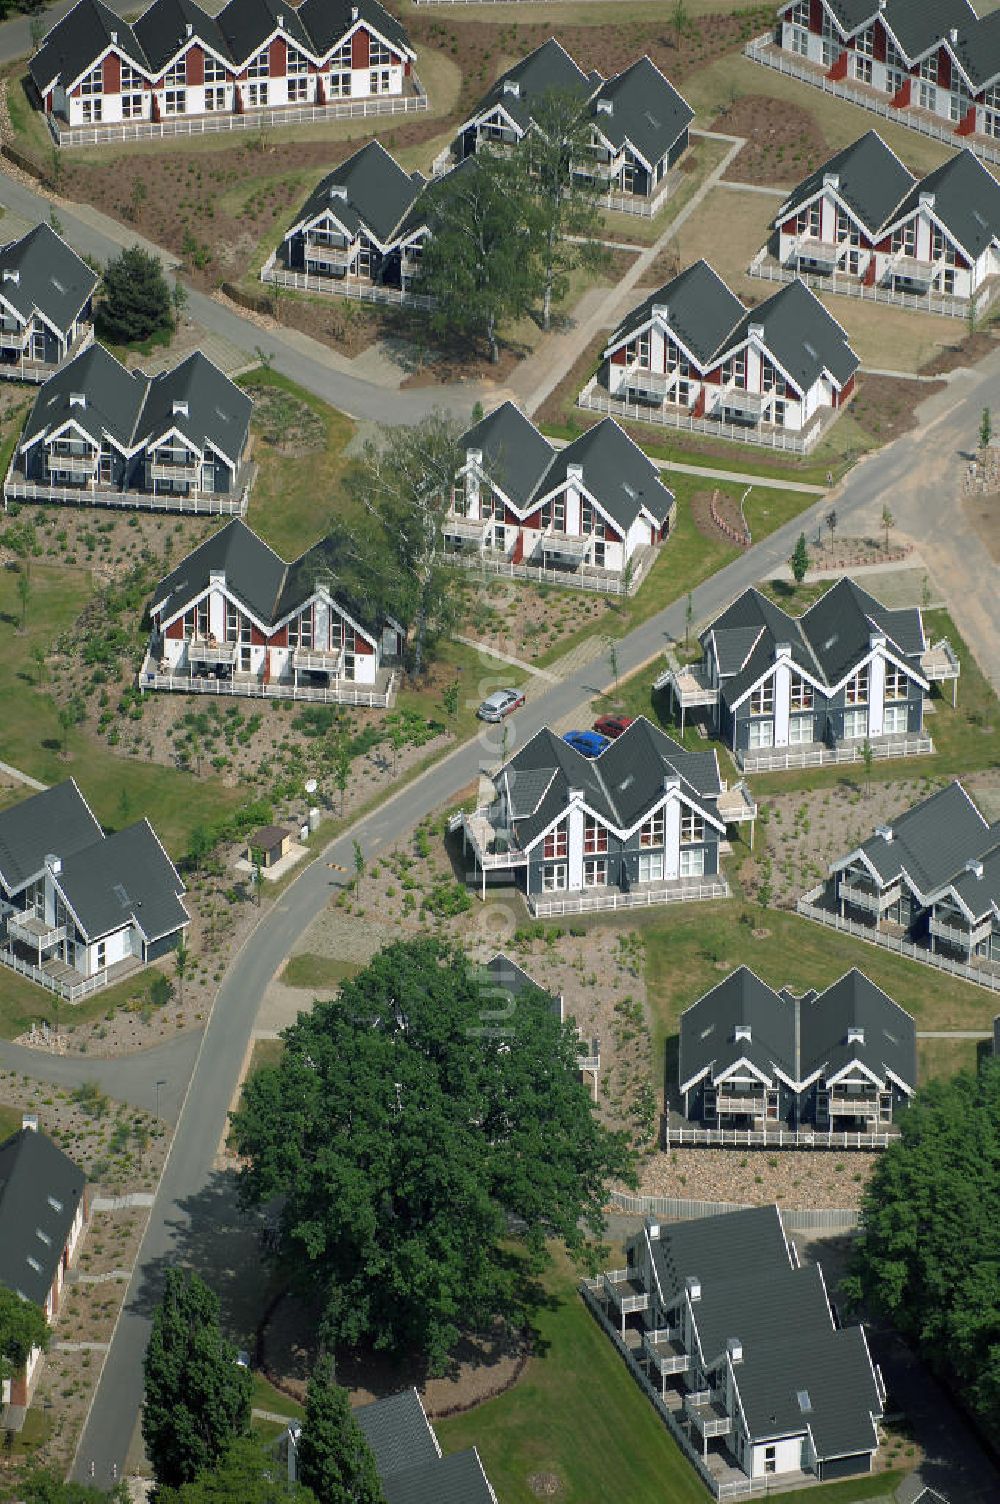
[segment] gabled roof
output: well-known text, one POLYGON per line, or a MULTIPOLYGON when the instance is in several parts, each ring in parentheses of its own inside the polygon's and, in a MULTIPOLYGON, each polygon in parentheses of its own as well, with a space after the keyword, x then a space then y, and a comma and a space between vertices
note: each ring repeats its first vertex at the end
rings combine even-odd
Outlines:
POLYGON ((967 861, 991 849, 996 842, 993 830, 960 783, 956 781, 932 794, 899 816, 862 844, 860 850, 885 885, 906 872, 921 894, 934 892, 961 876, 967 861))
POLYGON ((860 361, 848 342, 845 332, 819 299, 799 278, 780 288, 762 303, 747 311, 740 323, 725 342, 725 350, 731 349, 747 339, 753 327, 763 327, 763 343, 778 365, 802 390, 806 390, 827 371, 839 388, 845 385, 858 369, 860 361))
POLYGON ((149 381, 137 436, 149 444, 174 427, 201 453, 209 445, 237 465, 247 441, 253 408, 253 400, 199 351, 195 351, 175 367, 155 376, 149 381))
POLYGON ((331 171, 313 190, 287 234, 291 235, 329 210, 352 236, 361 228, 368 230, 383 247, 390 243, 426 185, 420 172, 407 173, 377 140, 372 140, 331 171))
POLYGON ((560 1012, 559 998, 549 993, 522 968, 502 952, 498 952, 482 969, 493 986, 516 999, 526 992, 537 992, 547 998, 558 1016, 560 1012))
POLYGON ((102 829, 83 797, 74 779, 70 778, 42 792, 32 795, 0 812, 0 887, 10 894, 18 891, 43 870, 46 856, 52 854, 68 859, 102 839, 102 829))
POLYGON ((874 240, 881 227, 893 216, 904 198, 917 181, 876 131, 871 129, 851 144, 836 153, 800 183, 778 212, 774 223, 781 223, 821 192, 828 176, 837 177, 836 193, 874 240))
POLYGON ((824 0, 826 7, 844 30, 845 34, 851 34, 858 28, 871 21, 878 13, 878 0, 824 0))
POLYGON ((1000 914, 1000 820, 990 827, 987 848, 980 851, 962 871, 950 880, 948 885, 958 900, 977 921, 984 919, 992 912, 1000 914))
POLYGON ((720 693, 726 705, 735 706, 774 663, 777 646, 788 645, 794 666, 826 689, 832 689, 868 655, 873 633, 885 635, 888 649, 922 680, 919 659, 926 645, 919 608, 890 610, 846 576, 833 584, 801 617, 793 617, 753 587, 741 594, 701 635, 703 645, 714 639, 721 677, 720 693))
POLYGON ((975 259, 1000 237, 1000 184, 978 158, 966 147, 916 183, 900 204, 893 218, 895 223, 918 210, 922 195, 933 194, 932 213, 969 256, 975 259))
POLYGON ((995 10, 977 20, 972 20, 958 28, 958 36, 953 44, 949 38, 949 45, 974 89, 978 89, 992 82, 1000 72, 1000 12, 995 10))
POLYGON ((795 1081, 795 1016, 783 998, 745 966, 740 966, 682 1013, 680 1021, 678 1071, 681 1090, 711 1065, 715 1077, 742 1059, 748 1060, 769 1080, 773 1080, 775 1065, 789 1078, 795 1081), (737 1026, 748 1031, 748 1037, 736 1038, 737 1026))
POLYGON ((675 500, 672 492, 662 483, 656 466, 613 419, 605 418, 562 448, 552 445, 514 403, 507 401, 464 433, 460 441, 461 451, 478 450, 483 454, 482 469, 522 513, 566 482, 570 466, 581 466, 583 485, 613 521, 625 533, 644 509, 661 525, 669 516, 675 500))
POLYGON ((880 17, 896 38, 905 56, 912 62, 948 36, 951 29, 975 23, 978 19, 976 12, 968 0, 887 0, 880 17))
POLYGON ((609 141, 618 148, 630 143, 650 166, 655 166, 667 153, 694 118, 695 113, 648 56, 644 56, 603 84, 593 93, 587 107, 587 112, 593 123, 609 141), (610 113, 602 105, 610 105, 610 113))
POLYGON ((888 1071, 905 1085, 914 1086, 917 1078, 916 1031, 912 1016, 855 967, 819 994, 810 994, 799 1002, 800 1057, 797 1067, 797 1080, 804 1080, 820 1068, 828 1078, 855 1060, 863 1064, 883 1081, 888 1071), (852 1030, 861 1037, 848 1038, 852 1030))
POLYGON ((478 119, 500 104, 523 133, 532 123, 532 104, 550 91, 579 91, 582 103, 591 90, 593 80, 589 78, 554 37, 550 38, 502 73, 478 104, 471 119, 478 119))
POLYGON ((313 51, 311 39, 304 25, 300 12, 282 0, 230 0, 217 15, 216 22, 219 31, 226 41, 230 56, 243 63, 260 50, 274 33, 280 29, 295 44, 307 51, 313 51))
POLYGON ((703 368, 708 367, 717 351, 725 344, 745 312, 743 304, 704 259, 700 259, 650 295, 626 316, 610 337, 607 348, 616 346, 636 333, 651 321, 657 308, 664 310, 662 318, 703 368))
POLYGON ((443 1457, 424 1467, 412 1467, 389 1475, 381 1481, 387 1504, 496 1504, 495 1495, 488 1481, 477 1450, 473 1447, 443 1457))
POLYGON ((356 23, 352 13, 357 10, 357 20, 375 31, 393 45, 401 55, 413 59, 415 55, 407 33, 400 21, 377 0, 305 0, 298 10, 298 18, 312 40, 314 51, 324 58, 356 23))
POLYGON ((38 1305, 43 1305, 54 1281, 86 1184, 86 1174, 43 1132, 23 1128, 0 1144, 0 1284, 38 1305))
POLYGON ((357 1408, 352 1412, 373 1453, 386 1504, 496 1504, 495 1495, 486 1477, 477 1451, 473 1447, 444 1457, 416 1390, 411 1389, 357 1408))
POLYGON ((26 424, 22 442, 40 437, 71 419, 99 445, 105 433, 124 449, 131 448, 146 394, 147 379, 141 372, 131 373, 100 344, 94 343, 58 370, 41 386, 26 424), (85 398, 82 404, 70 400, 78 394, 85 398))
POLYGON ((107 836, 69 857, 63 857, 62 869, 55 880, 89 941, 118 929, 133 919, 150 943, 174 932, 190 921, 180 897, 184 890, 183 883, 146 819, 107 836))
POLYGON ((19 238, 0 246, 0 295, 27 321, 36 310, 65 336, 92 294, 98 282, 97 275, 44 220, 19 238))
POLYGON ((571 790, 579 790, 591 810, 614 829, 631 829, 664 795, 664 779, 678 777, 682 795, 718 826, 714 804, 721 789, 715 752, 689 752, 641 715, 596 758, 587 758, 546 727, 539 731, 504 765, 493 782, 505 793, 513 810, 522 847, 536 839, 566 809, 571 790))
POLYGON ((224 60, 235 65, 245 60, 234 57, 216 19, 207 15, 193 0, 154 0, 134 24, 134 32, 150 71, 154 76, 163 70, 191 40, 192 36, 201 40, 224 60))
POLYGON ((112 43, 112 34, 116 35, 118 48, 141 66, 146 62, 143 51, 128 22, 121 19, 100 0, 77 0, 77 4, 54 24, 29 62, 29 72, 39 92, 45 90, 57 79, 66 86, 87 70, 112 43))

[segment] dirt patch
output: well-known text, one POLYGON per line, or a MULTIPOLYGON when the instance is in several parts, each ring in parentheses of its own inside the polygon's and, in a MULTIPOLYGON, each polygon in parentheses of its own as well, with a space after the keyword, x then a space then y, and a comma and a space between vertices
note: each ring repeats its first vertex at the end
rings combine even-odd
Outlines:
POLYGON ((944 389, 945 383, 916 382, 900 378, 862 374, 853 399, 847 410, 867 433, 876 438, 879 445, 886 445, 917 426, 916 409, 923 402, 944 389))
POLYGON ((944 374, 960 367, 972 366, 997 349, 997 338, 991 331, 978 331, 942 348, 920 368, 920 375, 935 375, 944 374))
POLYGON ((692 495, 690 503, 692 518, 697 529, 703 536, 717 542, 721 539, 732 541, 717 524, 712 515, 713 493, 716 498, 716 511, 725 523, 741 536, 745 534, 745 527, 736 498, 728 493, 699 490, 692 495))
POLYGON ((1000 529, 997 525, 997 499, 995 493, 986 497, 978 496, 965 498, 962 503, 966 518, 974 529, 982 545, 987 551, 994 562, 1000 564, 1000 529))
POLYGON ((0 1105, 37 1114, 40 1128, 69 1153, 91 1181, 105 1186, 115 1194, 156 1189, 171 1135, 166 1125, 151 1114, 112 1101, 95 1086, 70 1093, 48 1083, 41 1083, 5 1070, 0 1073, 0 1105))
POLYGON ((858 1207, 879 1155, 856 1151, 839 1156, 815 1151, 783 1150, 771 1152, 707 1149, 670 1150, 647 1160, 640 1170, 640 1194, 754 1205, 778 1204, 784 1207, 858 1207))
POLYGON ((463 634, 495 650, 530 662, 553 653, 563 641, 577 633, 582 626, 604 624, 609 617, 614 619, 619 609, 618 601, 603 596, 552 586, 489 578, 481 580, 470 570, 461 583, 462 606, 459 613, 463 634))
POLYGON ((735 99, 724 108, 713 123, 711 129, 747 138, 747 143, 729 166, 725 175, 727 180, 772 186, 795 184, 821 164, 829 154, 828 144, 815 118, 809 110, 786 100, 763 95, 747 94, 735 99))

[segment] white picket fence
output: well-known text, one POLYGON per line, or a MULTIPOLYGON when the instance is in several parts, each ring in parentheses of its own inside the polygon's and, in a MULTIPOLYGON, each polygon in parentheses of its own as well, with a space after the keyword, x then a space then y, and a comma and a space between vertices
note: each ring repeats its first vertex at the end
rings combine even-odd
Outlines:
POLYGON ((825 886, 821 884, 800 898, 796 906, 797 912, 814 921, 895 953, 912 960, 959 977, 992 992, 1000 992, 1000 975, 981 969, 932 951, 927 947, 917 945, 901 936, 892 935, 818 906, 818 900, 824 892, 825 886))
POLYGON ((825 1132, 802 1129, 776 1128, 767 1130, 714 1129, 675 1127, 667 1123, 664 1128, 664 1148, 685 1147, 726 1147, 739 1148, 871 1150, 888 1148, 894 1136, 887 1133, 825 1132))
POLYGON ((201 678, 146 671, 139 674, 138 686, 141 691, 162 690, 188 694, 329 704, 342 704, 365 708, 391 709, 395 695, 395 672, 391 675, 384 691, 363 689, 349 683, 328 688, 277 682, 266 683, 255 678, 235 679, 201 678))
MULTIPOLYGON (((759 773, 840 764, 852 764, 864 761, 864 745, 854 743, 837 747, 829 747, 810 743, 785 749, 760 748, 740 750, 736 755, 741 771, 759 773)), ((882 760, 934 754, 935 749, 932 737, 922 735, 869 743, 873 760, 882 760)))
POLYGON ((650 548, 639 556, 629 577, 607 574, 592 574, 576 571, 554 570, 543 566, 490 557, 486 554, 458 552, 442 555, 444 562, 487 575, 513 579, 524 579, 558 586, 562 588, 587 591, 611 595, 627 596, 635 592, 647 573, 656 555, 656 549, 650 548))
POLYGON ((85 997, 101 990, 108 985, 108 971, 104 969, 90 977, 71 985, 64 983, 43 970, 25 961, 11 951, 0 950, 0 964, 33 982, 70 1003, 77 1003, 85 997))
POLYGON ((428 110, 428 97, 420 80, 413 74, 414 94, 399 96, 379 95, 363 99, 334 101, 325 105, 295 105, 253 110, 170 117, 156 121, 131 121, 90 126, 71 126, 61 123, 52 113, 45 117, 57 147, 75 147, 221 133, 239 130, 257 130, 343 119, 416 113, 428 110))
POLYGON ((800 454, 809 453, 819 441, 825 426, 822 422, 813 423, 804 431, 794 432, 776 428, 760 428, 729 424, 710 418, 698 418, 686 413, 677 413, 663 408, 628 402, 597 390, 593 380, 577 397, 577 407, 622 418, 753 446, 800 454))
POLYGON ((351 279, 320 276, 280 268, 277 264, 277 253, 273 251, 262 268, 260 275, 260 282, 296 291, 339 297, 381 305, 414 307, 426 311, 434 307, 435 300, 428 295, 351 279))
MULTIPOLYGON (((779 265, 770 258, 766 249, 761 249, 746 268, 749 276, 770 282, 787 283, 798 281, 815 290, 898 307, 927 314, 962 319, 969 318, 969 300, 935 293, 913 294, 875 285, 866 285, 846 274, 825 276, 805 271, 796 271, 779 265)), ((992 299, 988 298, 984 301, 976 300, 976 317, 985 311, 992 299)))
POLYGON ((16 480, 11 469, 4 484, 3 497, 5 512, 10 501, 21 501, 122 510, 159 512, 184 515, 217 515, 246 516, 249 488, 245 486, 239 495, 214 493, 190 496, 167 493, 149 493, 132 490, 117 490, 83 487, 67 487, 16 480))
POLYGON ((614 889, 558 898, 541 895, 529 895, 527 901, 532 914, 537 918, 649 907, 678 902, 703 901, 729 896, 729 884, 724 878, 710 881, 695 881, 679 883, 674 886, 641 891, 625 892, 614 889))
POLYGON ((966 147, 986 162, 1000 165, 1000 151, 975 136, 959 136, 954 125, 940 125, 918 112, 905 106, 898 108, 843 81, 830 79, 814 65, 810 66, 792 57, 777 46, 771 33, 765 33, 749 41, 744 48, 744 55, 751 60, 852 103, 886 120, 906 127, 926 136, 947 143, 953 150, 966 147))

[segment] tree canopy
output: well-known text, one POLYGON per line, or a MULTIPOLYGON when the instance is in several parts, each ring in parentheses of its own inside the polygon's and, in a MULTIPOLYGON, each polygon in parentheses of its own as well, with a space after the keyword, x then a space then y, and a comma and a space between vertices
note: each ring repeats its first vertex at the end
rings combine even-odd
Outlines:
POLYGON ((171 291, 158 258, 135 244, 107 263, 104 271, 97 320, 100 334, 112 342, 123 344, 140 342, 157 333, 171 331, 175 325, 171 291))
POLYGON ((44 1312, 40 1306, 23 1299, 5 1286, 0 1286, 0 1380, 11 1378, 20 1370, 33 1348, 47 1348, 51 1333, 44 1312))
POLYGON ((923 1086, 901 1122, 901 1138, 880 1157, 864 1198, 864 1231, 858 1243, 847 1293, 890 1319, 894 1326, 915 1344, 928 1364, 957 1388, 966 1404, 994 1437, 1000 1434, 1000 1195, 1000 1061, 988 1061, 980 1074, 963 1073, 949 1080, 933 1080, 923 1086))
POLYGON ((560 1025, 545 995, 531 989, 512 1001, 495 993, 465 955, 428 938, 387 947, 329 1003, 319 1003, 285 1032, 281 1061, 249 1078, 233 1122, 244 1204, 256 1205, 283 1197, 278 1252, 291 1278, 323 1304, 322 1338, 330 1345, 372 1342, 376 1347, 421 1358, 438 1371, 463 1330, 488 1330, 497 1318, 514 1325, 524 1312, 524 1270, 505 1242, 514 1217, 534 1269, 544 1264, 546 1238, 561 1238, 578 1259, 590 1253, 602 1230, 606 1181, 631 1173, 626 1137, 601 1126, 576 1067, 577 1042, 571 1027, 560 1025))
POLYGON ((317 1367, 308 1384, 305 1418, 298 1443, 299 1475, 301 1482, 326 1504, 386 1504, 372 1450, 352 1413, 347 1391, 333 1381, 329 1363, 324 1361, 317 1367))
POLYGON ((36 1468, 17 1480, 16 1496, 20 1504, 110 1504, 129 1504, 127 1482, 123 1477, 110 1494, 99 1488, 65 1480, 56 1469, 36 1468))
POLYGON ((307 1487, 289 1485, 285 1466, 276 1462, 274 1452, 254 1436, 234 1438, 215 1464, 202 1470, 193 1480, 175 1488, 159 1487, 156 1493, 157 1504, 290 1504, 293 1499, 299 1504, 317 1504, 314 1495, 307 1487))
POLYGON ((550 328, 552 303, 567 294, 570 273, 580 265, 596 266, 607 259, 607 252, 594 240, 604 224, 598 205, 601 188, 599 178, 580 175, 581 164, 591 164, 591 122, 583 110, 582 94, 576 90, 550 89, 531 106, 534 126, 526 141, 530 171, 527 185, 535 211, 531 221, 542 289, 542 326, 550 328))
POLYGON ((237 1349, 223 1337, 220 1326, 218 1297, 196 1274, 174 1268, 167 1272, 163 1297, 155 1312, 144 1364, 145 1396, 142 1414, 142 1434, 158 1486, 176 1488, 192 1482, 203 1470, 215 1466, 234 1438, 249 1432, 251 1412, 251 1378, 246 1368, 237 1363, 237 1349))

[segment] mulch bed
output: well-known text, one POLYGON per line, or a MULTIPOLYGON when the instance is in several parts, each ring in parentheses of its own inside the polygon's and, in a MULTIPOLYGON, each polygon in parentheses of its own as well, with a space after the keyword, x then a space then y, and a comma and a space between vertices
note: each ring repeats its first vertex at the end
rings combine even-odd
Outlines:
MULTIPOLYGON (((704 536, 716 542, 721 539, 727 542, 732 542, 715 523, 711 514, 712 490, 695 491, 691 499, 691 508, 692 518, 698 531, 704 536)), ((744 533, 744 525, 736 498, 727 492, 720 491, 716 503, 716 510, 721 518, 740 534, 744 533)))
POLYGON ((875 438, 880 445, 887 444, 917 426, 915 411, 918 405, 944 388, 945 383, 916 382, 903 378, 887 377, 864 374, 860 378, 856 393, 847 410, 865 430, 875 438))
POLYGON ((935 375, 944 374, 960 367, 973 365, 983 359, 997 348, 997 341, 990 331, 978 331, 974 334, 942 348, 920 368, 920 375, 935 375))
POLYGON ((711 129, 747 138, 747 142, 726 171, 726 180, 773 186, 794 185, 823 162, 829 154, 828 144, 813 115, 808 109, 771 96, 749 94, 738 97, 724 108, 713 123, 711 129))

